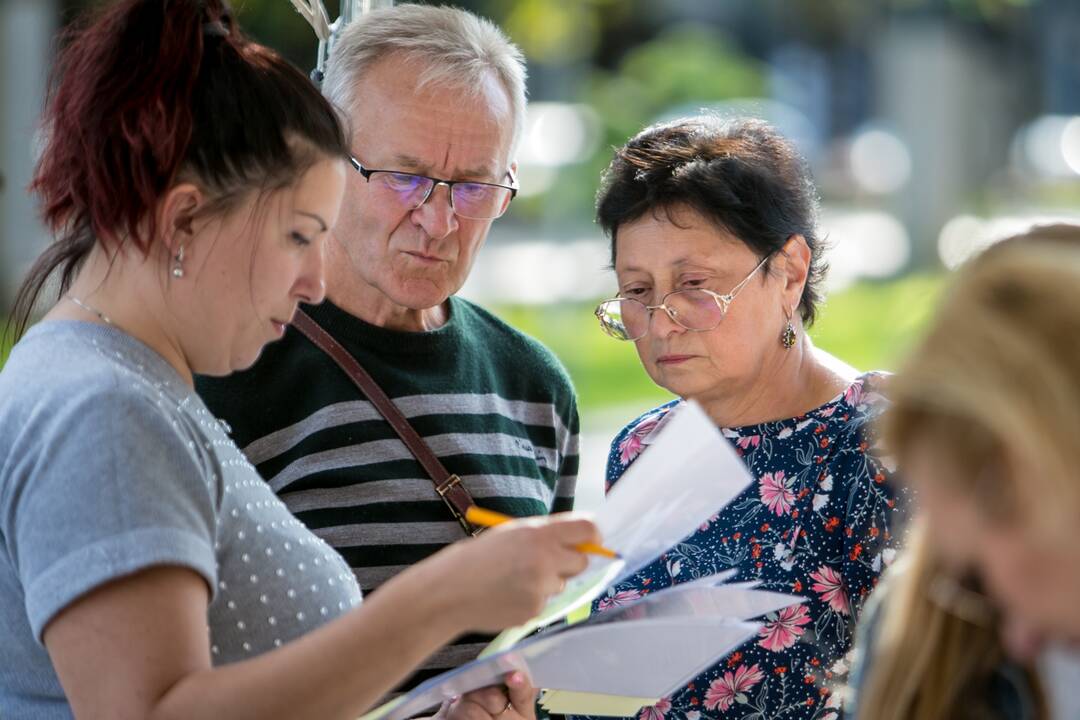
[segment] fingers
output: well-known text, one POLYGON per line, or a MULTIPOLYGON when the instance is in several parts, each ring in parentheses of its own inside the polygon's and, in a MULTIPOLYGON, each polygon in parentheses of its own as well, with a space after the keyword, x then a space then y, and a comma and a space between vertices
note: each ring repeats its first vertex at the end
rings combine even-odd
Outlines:
POLYGON ((535 707, 537 691, 522 672, 513 672, 506 676, 506 687, 494 686, 471 692, 451 703, 445 715, 446 720, 522 720, 536 720, 535 707))
POLYGON ((446 716, 447 720, 491 720, 492 716, 485 708, 470 700, 467 695, 451 704, 448 712, 446 716))
POLYGON ((549 517, 544 530, 554 535, 562 544, 572 546, 587 543, 601 543, 601 538, 597 526, 589 519, 579 514, 561 513, 549 517))
POLYGON ((535 720, 537 690, 521 671, 510 673, 505 679, 507 691, 512 710, 527 720, 535 720))
POLYGON ((501 686, 491 686, 468 693, 462 697, 462 701, 474 704, 489 716, 494 716, 503 712, 510 701, 506 689, 501 686))

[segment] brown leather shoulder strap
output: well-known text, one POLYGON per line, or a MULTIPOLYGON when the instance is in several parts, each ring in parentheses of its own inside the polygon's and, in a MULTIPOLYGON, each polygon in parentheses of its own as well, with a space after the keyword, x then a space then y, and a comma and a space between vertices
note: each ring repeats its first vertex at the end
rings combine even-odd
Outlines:
POLYGON ((465 512, 475 503, 457 475, 449 473, 438 458, 393 402, 359 363, 344 347, 302 310, 298 309, 291 323, 314 344, 327 354, 350 378, 392 427, 432 479, 436 491, 468 534, 476 536, 482 529, 465 521, 465 512))

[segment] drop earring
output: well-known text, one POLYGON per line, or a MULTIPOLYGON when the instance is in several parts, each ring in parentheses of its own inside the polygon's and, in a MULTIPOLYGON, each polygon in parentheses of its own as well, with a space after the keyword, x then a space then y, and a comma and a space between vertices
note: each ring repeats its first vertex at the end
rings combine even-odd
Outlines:
POLYGON ((183 266, 184 252, 183 244, 180 244, 176 254, 173 259, 173 265, 171 271, 172 277, 179 279, 183 278, 185 274, 183 266))
POLYGON ((793 313, 788 313, 786 325, 783 331, 780 339, 783 346, 786 350, 790 350, 795 345, 797 337, 795 329, 791 321, 793 313))

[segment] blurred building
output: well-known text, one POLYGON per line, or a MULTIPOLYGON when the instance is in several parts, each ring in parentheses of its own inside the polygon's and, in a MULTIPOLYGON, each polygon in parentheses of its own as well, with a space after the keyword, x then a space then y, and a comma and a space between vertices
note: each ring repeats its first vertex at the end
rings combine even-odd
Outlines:
MULTIPOLYGON (((605 250, 590 214, 598 176, 615 146, 649 121, 702 109, 764 115, 792 137, 810 160, 823 195, 825 228, 836 244, 833 261, 836 282, 892 276, 905 270, 939 268, 944 244, 954 249, 975 242, 958 238, 991 217, 1068 213, 1080 208, 1080 2, 1075 0, 493 0, 454 0, 500 23, 528 54, 532 108, 521 158, 522 194, 493 231, 490 250, 467 291, 479 296, 527 303, 595 297, 611 284, 604 274, 605 250)), ((33 126, 41 103, 51 35, 63 12, 88 4, 88 0, 0 0, 0 302, 0 313, 10 299, 14 283, 45 242, 24 189, 31 171, 33 126)), ((235 4, 248 31, 308 70, 314 61, 314 39, 286 0, 248 0, 235 4)))

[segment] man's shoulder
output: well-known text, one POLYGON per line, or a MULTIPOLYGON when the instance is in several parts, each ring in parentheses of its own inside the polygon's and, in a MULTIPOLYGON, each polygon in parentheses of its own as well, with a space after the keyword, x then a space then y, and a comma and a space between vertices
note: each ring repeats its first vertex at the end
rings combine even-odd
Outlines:
POLYGON ((283 339, 265 347, 256 362, 250 367, 222 377, 196 376, 196 390, 205 398, 209 396, 227 396, 235 394, 249 396, 253 392, 270 392, 274 385, 284 383, 294 385, 298 382, 292 373, 303 370, 304 364, 318 357, 317 349, 294 328, 289 327, 283 339))
POLYGON ((526 371, 539 376, 546 382, 553 382, 570 387, 571 381, 565 368, 555 354, 539 340, 513 327, 490 311, 470 301, 453 297, 453 309, 464 326, 467 341, 482 345, 493 362, 504 364, 518 372, 526 371))
POLYGON ((233 438, 240 447, 270 431, 297 421, 308 412, 308 401, 315 402, 316 389, 325 387, 327 375, 322 372, 320 351, 293 328, 289 328, 283 339, 266 347, 255 364, 248 368, 223 377, 195 376, 195 389, 212 414, 228 423, 235 431, 233 438))

